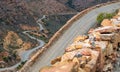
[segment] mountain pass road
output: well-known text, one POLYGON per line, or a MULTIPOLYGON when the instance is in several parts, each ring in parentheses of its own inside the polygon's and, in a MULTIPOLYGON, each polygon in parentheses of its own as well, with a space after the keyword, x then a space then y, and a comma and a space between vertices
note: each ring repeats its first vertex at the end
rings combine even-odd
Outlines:
POLYGON ((51 60, 57 57, 58 56, 59 56, 63 54, 66 47, 72 43, 74 38, 79 35, 83 35, 83 34, 87 33, 87 32, 91 27, 95 25, 96 21, 96 18, 99 13, 104 12, 111 12, 115 11, 115 10, 120 8, 120 2, 116 3, 115 3, 100 7, 101 8, 97 8, 89 12, 79 19, 73 23, 71 27, 69 27, 69 29, 65 31, 63 35, 49 48, 40 56, 38 58, 36 62, 28 69, 27 70, 26 72, 39 72, 40 68, 41 68, 47 65, 50 65, 51 60))

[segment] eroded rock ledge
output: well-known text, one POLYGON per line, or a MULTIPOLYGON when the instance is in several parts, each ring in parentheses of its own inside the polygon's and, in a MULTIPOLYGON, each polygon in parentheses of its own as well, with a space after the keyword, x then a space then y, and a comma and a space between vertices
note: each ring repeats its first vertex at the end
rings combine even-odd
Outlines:
POLYGON ((102 26, 88 32, 88 36, 84 35, 85 36, 79 36, 76 38, 75 38, 73 43, 65 49, 65 53, 61 56, 56 58, 57 59, 52 60, 51 63, 53 65, 45 67, 40 70, 40 72, 109 72, 113 72, 114 64, 116 62, 117 54, 117 50, 119 49, 120 43, 120 29, 119 24, 120 24, 119 19, 120 17, 118 12, 117 18, 112 18, 118 20, 117 22, 119 22, 116 24, 114 24, 113 20, 110 20, 112 24, 106 25, 106 22, 101 24, 102 26))

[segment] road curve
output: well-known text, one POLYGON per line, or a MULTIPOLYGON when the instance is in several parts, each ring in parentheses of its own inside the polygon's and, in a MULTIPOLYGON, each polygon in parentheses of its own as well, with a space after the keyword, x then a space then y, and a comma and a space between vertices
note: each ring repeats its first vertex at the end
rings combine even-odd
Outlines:
MULTIPOLYGON (((34 37, 29 35, 28 32, 32 32, 30 31, 24 31, 23 34, 24 34, 31 38, 32 39, 37 40, 39 44, 38 46, 33 48, 29 50, 20 52, 19 55, 21 59, 21 61, 14 65, 10 67, 2 68, 0 68, 0 72, 2 71, 6 71, 13 70, 18 67, 21 63, 22 62, 28 60, 31 54, 35 51, 43 46, 44 46, 45 42, 34 37)), ((40 24, 41 19, 44 19, 45 17, 45 15, 43 15, 43 17, 37 20, 37 24, 39 25, 40 31, 44 30, 44 29, 41 23, 40 24)))
POLYGON ((73 42, 73 40, 76 36, 85 34, 93 25, 95 25, 97 15, 102 12, 111 12, 119 8, 120 8, 120 2, 116 3, 104 6, 101 7, 93 10, 86 14, 82 17, 73 23, 71 27, 67 30, 66 30, 62 36, 54 43, 56 44, 54 44, 49 48, 40 56, 38 58, 36 62, 28 69, 27 70, 26 72, 39 72, 39 69, 43 67, 43 66, 50 65, 50 61, 56 57, 62 55, 64 53, 64 49, 73 42))

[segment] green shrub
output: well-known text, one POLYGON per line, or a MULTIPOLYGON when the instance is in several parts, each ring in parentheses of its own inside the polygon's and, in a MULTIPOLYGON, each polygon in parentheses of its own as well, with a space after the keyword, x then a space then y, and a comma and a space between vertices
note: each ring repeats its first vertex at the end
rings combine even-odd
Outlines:
POLYGON ((101 23, 104 18, 105 18, 104 13, 100 13, 97 17, 97 22, 100 23, 101 23))
POLYGON ((8 57, 2 57, 2 59, 6 62, 8 62, 8 57))
POLYGON ((105 19, 110 19, 117 13, 115 12, 111 13, 100 13, 97 17, 97 22, 100 23, 105 19))
POLYGON ((22 68, 23 66, 27 61, 26 59, 26 61, 22 61, 20 65, 19 64, 17 68, 18 70, 22 68))

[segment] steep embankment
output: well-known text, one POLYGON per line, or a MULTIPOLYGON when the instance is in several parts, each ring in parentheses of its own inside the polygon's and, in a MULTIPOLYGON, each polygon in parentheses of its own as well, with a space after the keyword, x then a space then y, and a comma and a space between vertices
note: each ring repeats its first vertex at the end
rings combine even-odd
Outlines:
POLYGON ((71 27, 64 32, 64 34, 58 39, 54 45, 53 45, 40 56, 39 57, 35 62, 29 69, 27 68, 28 69, 24 71, 31 72, 35 72, 33 71, 37 72, 40 70, 38 69, 46 65, 49 65, 51 60, 58 56, 59 55, 63 54, 64 52, 64 48, 65 48, 70 44, 74 37, 78 36, 80 34, 85 34, 89 29, 90 28, 95 24, 97 15, 102 12, 112 12, 114 8, 115 9, 116 9, 120 8, 119 6, 120 2, 114 4, 112 4, 105 6, 101 7, 91 11, 85 15, 80 19, 73 23, 71 27))

